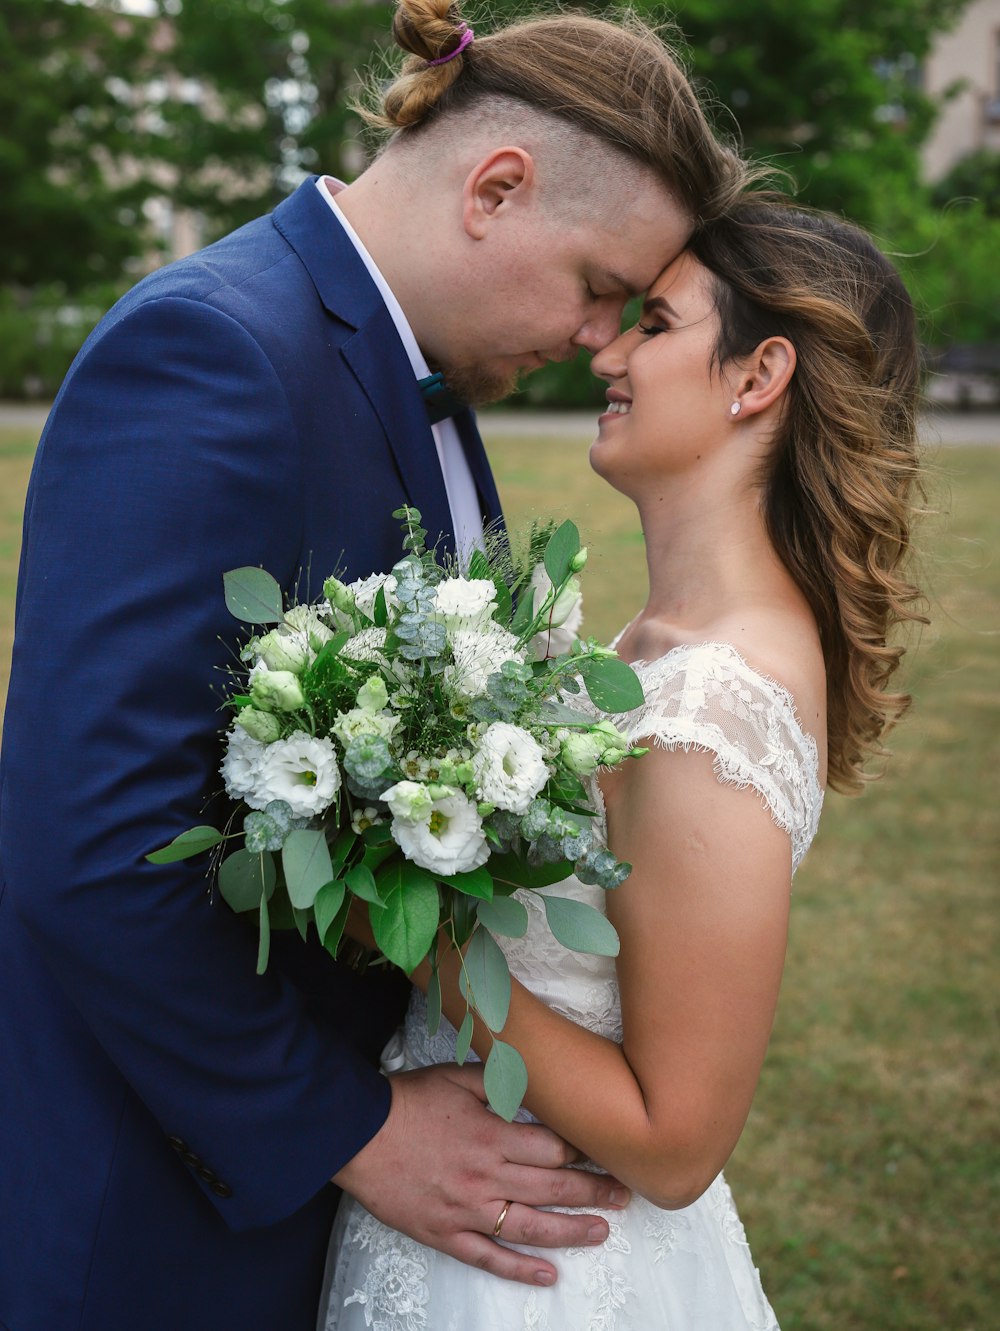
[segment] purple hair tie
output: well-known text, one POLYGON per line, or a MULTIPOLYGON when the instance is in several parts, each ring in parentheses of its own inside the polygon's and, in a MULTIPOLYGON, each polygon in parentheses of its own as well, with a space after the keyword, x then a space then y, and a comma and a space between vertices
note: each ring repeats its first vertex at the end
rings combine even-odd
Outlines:
POLYGON ((462 33, 459 43, 450 53, 436 59, 425 62, 426 67, 438 66, 448 62, 465 51, 474 39, 474 31, 468 24, 462 23, 462 33))

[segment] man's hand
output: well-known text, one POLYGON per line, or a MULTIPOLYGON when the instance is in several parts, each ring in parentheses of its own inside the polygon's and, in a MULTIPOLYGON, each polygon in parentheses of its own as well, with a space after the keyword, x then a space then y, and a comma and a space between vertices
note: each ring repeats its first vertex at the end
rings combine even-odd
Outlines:
POLYGON ((493 1239, 494 1228, 506 1203, 512 1202, 503 1223, 502 1238, 509 1243, 564 1247, 603 1243, 609 1228, 601 1217, 538 1211, 544 1206, 620 1208, 629 1201, 629 1193, 617 1180, 590 1172, 563 1168, 580 1157, 574 1149, 542 1125, 509 1124, 487 1110, 480 1067, 438 1066, 393 1075, 391 1113, 380 1131, 332 1180, 359 1200, 376 1218, 422 1243, 496 1275, 529 1284, 552 1285, 557 1277, 554 1266, 536 1257, 513 1251, 493 1239))

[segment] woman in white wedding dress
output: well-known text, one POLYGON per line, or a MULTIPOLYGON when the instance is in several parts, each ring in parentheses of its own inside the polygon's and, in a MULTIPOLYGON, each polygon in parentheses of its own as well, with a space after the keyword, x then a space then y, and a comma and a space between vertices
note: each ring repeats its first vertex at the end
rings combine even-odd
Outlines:
MULTIPOLYGON (((531 919, 525 938, 500 940, 516 980, 504 1038, 521 1050, 530 1072, 525 1108, 633 1190, 630 1204, 606 1215, 611 1234, 605 1244, 552 1254, 560 1279, 548 1290, 498 1280, 396 1234, 346 1196, 333 1235, 320 1327, 330 1331, 760 1331, 777 1327, 721 1171, 743 1129, 765 1054, 783 969, 792 876, 815 834, 827 779, 843 791, 859 787, 863 763, 909 700, 887 688, 902 651, 886 639, 917 595, 902 574, 917 465, 914 429, 918 368, 912 304, 893 268, 862 233, 838 220, 759 196, 699 234, 651 288, 639 323, 596 356, 593 369, 611 385, 590 461, 599 474, 636 503, 642 520, 649 567, 649 599, 616 643, 642 678, 647 704, 624 720, 631 741, 652 744, 650 754, 600 778, 609 844, 634 870, 622 888, 610 895, 571 878, 547 890, 605 907, 622 940, 618 961, 566 952, 553 938, 533 894, 521 893, 531 919)), ((454 1026, 429 1039, 418 987, 391 1069, 418 1067, 454 1057, 454 1026)), ((452 958, 441 965, 445 1012, 458 1023, 464 1014, 452 958)), ((473 1048, 485 1057, 490 1034, 477 1028, 473 1048)))

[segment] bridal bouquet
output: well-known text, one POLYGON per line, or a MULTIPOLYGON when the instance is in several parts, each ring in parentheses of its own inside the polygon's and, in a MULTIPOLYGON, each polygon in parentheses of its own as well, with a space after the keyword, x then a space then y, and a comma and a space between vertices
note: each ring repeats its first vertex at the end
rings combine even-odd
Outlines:
MULTIPOLYGON (((408 973, 428 956, 435 971, 427 1000, 432 1033, 440 1020, 441 998, 436 972, 439 937, 463 952, 462 985, 467 1005, 456 1057, 465 1062, 476 1012, 495 1038, 484 1070, 487 1095, 495 1110, 509 1120, 521 1102, 527 1081, 523 1059, 495 1034, 505 1025, 510 998, 510 971, 494 936, 523 937, 529 916, 514 892, 548 886, 574 873, 583 881, 614 889, 630 872, 593 834, 594 809, 582 779, 639 753, 607 717, 642 705, 642 688, 633 671, 608 648, 575 637, 580 618, 578 578, 587 557, 573 523, 533 532, 524 566, 518 569, 503 542, 475 554, 465 576, 426 549, 418 511, 408 507, 393 514, 403 522, 405 555, 392 570, 346 585, 333 576, 323 585, 324 601, 284 608, 280 585, 262 569, 242 568, 224 576, 227 606, 238 619, 263 629, 247 641, 228 706, 234 713, 221 768, 228 794, 242 805, 241 828, 193 827, 147 859, 160 864, 213 850, 221 895, 234 911, 255 913, 259 926, 258 972, 266 969, 271 928, 315 928, 323 947, 336 956, 351 908, 366 910, 380 953, 408 973), (223 857, 222 846, 235 838, 243 845, 223 857), (590 703, 571 705, 585 689, 590 703)), ((615 956, 618 938, 605 916, 583 902, 542 894, 548 924, 557 940, 574 950, 615 956)))

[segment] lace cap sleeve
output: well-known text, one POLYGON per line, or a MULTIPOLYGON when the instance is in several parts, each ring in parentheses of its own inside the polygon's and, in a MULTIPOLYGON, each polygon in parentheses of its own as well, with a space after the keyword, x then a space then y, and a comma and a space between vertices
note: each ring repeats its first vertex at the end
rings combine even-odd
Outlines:
POLYGON ((714 770, 720 782, 756 789, 774 821, 791 837, 793 870, 797 869, 816 832, 823 800, 818 774, 818 755, 815 740, 801 728, 790 693, 779 684, 753 669, 729 643, 705 643, 678 647, 656 661, 633 663, 645 688, 646 704, 628 717, 624 727, 634 744, 652 740, 661 747, 709 752, 715 755, 714 770))

